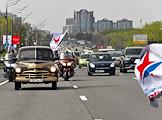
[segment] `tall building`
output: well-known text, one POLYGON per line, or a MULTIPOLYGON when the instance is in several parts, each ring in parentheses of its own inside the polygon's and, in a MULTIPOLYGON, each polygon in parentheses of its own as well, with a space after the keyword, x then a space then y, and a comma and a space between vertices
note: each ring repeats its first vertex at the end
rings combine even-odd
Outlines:
POLYGON ((69 27, 68 34, 74 33, 74 18, 67 18, 66 20, 66 24, 67 25, 63 26, 63 32, 65 32, 69 27))
POLYGON ((66 21, 66 25, 73 25, 74 23, 74 18, 67 18, 66 21))
POLYGON ((117 22, 117 29, 132 29, 133 28, 132 23, 133 23, 132 20, 128 20, 124 18, 125 19, 119 20, 117 22))
POLYGON ((74 29, 75 33, 83 32, 90 33, 88 32, 93 32, 94 31, 93 26, 95 17, 94 19, 93 15, 93 11, 88 12, 87 10, 83 9, 79 11, 74 11, 74 29))
POLYGON ((102 32, 106 30, 112 30, 113 28, 113 21, 111 20, 109 20, 105 18, 106 19, 100 20, 98 20, 97 23, 97 30, 98 32, 102 32))

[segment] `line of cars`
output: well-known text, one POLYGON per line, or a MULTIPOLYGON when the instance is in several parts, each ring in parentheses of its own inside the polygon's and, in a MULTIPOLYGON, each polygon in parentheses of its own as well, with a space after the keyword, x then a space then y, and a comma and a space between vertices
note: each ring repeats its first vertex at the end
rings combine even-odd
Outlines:
POLYGON ((125 73, 129 70, 133 70, 135 67, 135 60, 138 59, 139 59, 140 54, 143 48, 144 47, 127 47, 121 51, 109 50, 109 51, 93 53, 91 54, 84 54, 80 56, 79 63, 79 68, 81 68, 83 66, 87 66, 87 72, 89 76, 91 76, 95 73, 101 72, 102 73, 109 73, 111 75, 115 75, 116 67, 118 67, 120 68, 120 72, 124 72, 125 73))
MULTIPOLYGON (((13 60, 17 62, 14 68, 14 74, 11 78, 13 79, 15 86, 15 90, 19 90, 21 88, 21 84, 36 84, 43 83, 47 84, 52 83, 52 89, 57 89, 57 85, 59 72, 59 68, 57 62, 58 58, 55 58, 52 50, 50 47, 40 46, 30 46, 26 47, 23 47, 19 49, 17 56, 18 57, 13 60)), ((120 65, 119 66, 120 68, 120 72, 126 72, 130 69, 134 69, 135 65, 134 61, 139 58, 140 53, 142 49, 142 47, 128 47, 124 49, 122 53, 113 51, 109 52, 100 52, 88 54, 82 54, 79 59, 79 68, 84 67, 82 66, 87 66, 87 73, 90 77, 91 76, 96 73, 108 73, 111 75, 115 75, 116 70, 116 66, 120 65), (119 57, 120 53, 122 55, 119 57)))

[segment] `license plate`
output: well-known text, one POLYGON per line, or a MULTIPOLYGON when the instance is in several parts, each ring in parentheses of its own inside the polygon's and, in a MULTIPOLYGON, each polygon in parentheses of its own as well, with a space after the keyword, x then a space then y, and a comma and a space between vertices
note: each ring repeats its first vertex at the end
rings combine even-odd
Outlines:
POLYGON ((95 72, 106 72, 103 70, 95 70, 95 72))
POLYGON ((43 79, 30 79, 29 82, 43 82, 43 79))

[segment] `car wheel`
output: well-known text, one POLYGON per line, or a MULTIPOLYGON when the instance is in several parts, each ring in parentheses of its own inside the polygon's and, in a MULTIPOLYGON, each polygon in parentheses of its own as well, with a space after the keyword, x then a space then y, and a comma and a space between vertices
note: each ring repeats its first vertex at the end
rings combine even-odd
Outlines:
POLYGON ((21 83, 19 82, 15 82, 15 90, 19 90, 21 87, 21 83))
POLYGON ((9 82, 13 82, 13 76, 11 75, 9 75, 9 82))
POLYGON ((79 65, 79 70, 81 67, 81 65, 79 65))
POLYGON ((127 69, 124 69, 123 67, 123 72, 126 73, 127 73, 127 69))
POLYGON ((115 75, 115 71, 114 71, 109 74, 111 75, 115 75))
POLYGON ((57 90, 57 82, 52 82, 52 88, 53 90, 57 90))
POLYGON ((94 75, 90 72, 88 72, 88 76, 92 76, 94 75))
POLYGON ((121 65, 120 67, 120 72, 123 72, 121 65))

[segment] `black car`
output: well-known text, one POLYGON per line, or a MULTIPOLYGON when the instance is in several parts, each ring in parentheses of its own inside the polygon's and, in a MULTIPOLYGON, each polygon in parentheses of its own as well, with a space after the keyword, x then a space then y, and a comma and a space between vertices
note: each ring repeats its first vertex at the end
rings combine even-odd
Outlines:
POLYGON ((120 72, 124 72, 125 73, 129 70, 134 70, 136 64, 135 61, 137 59, 139 59, 139 56, 143 48, 144 47, 126 47, 123 51, 122 55, 121 56, 121 61, 120 72))
POLYGON ((94 53, 90 55, 90 59, 87 61, 89 61, 87 65, 87 71, 89 76, 91 76, 95 73, 109 73, 111 75, 115 75, 115 64, 110 54, 106 53, 94 53))

